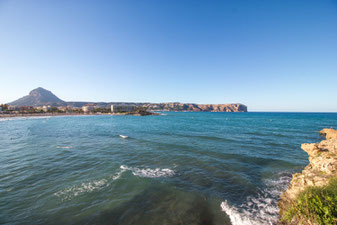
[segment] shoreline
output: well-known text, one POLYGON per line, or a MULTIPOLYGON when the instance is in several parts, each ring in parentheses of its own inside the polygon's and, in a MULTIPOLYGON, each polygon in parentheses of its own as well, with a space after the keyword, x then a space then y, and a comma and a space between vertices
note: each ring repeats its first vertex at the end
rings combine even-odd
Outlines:
POLYGON ((6 118, 25 117, 43 117, 62 116, 96 116, 103 115, 120 116, 124 115, 139 116, 158 115, 161 115, 158 113, 152 113, 152 112, 148 114, 143 114, 135 113, 137 114, 119 113, 25 113, 7 114, 0 114, 0 118, 6 118))
POLYGON ((0 118, 5 118, 22 117, 43 117, 60 116, 69 116, 92 115, 109 115, 107 114, 93 114, 75 113, 18 113, 16 114, 0 114, 0 118))

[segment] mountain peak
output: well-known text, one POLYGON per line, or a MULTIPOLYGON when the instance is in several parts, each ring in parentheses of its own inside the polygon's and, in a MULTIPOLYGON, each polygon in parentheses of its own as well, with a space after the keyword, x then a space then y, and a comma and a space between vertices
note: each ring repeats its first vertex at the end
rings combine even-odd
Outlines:
POLYGON ((41 106, 45 105, 60 106, 65 105, 67 104, 52 93, 52 92, 41 87, 39 87, 29 92, 29 95, 23 97, 13 102, 9 103, 9 105, 18 106, 41 106))
POLYGON ((56 97, 52 92, 45 89, 41 87, 37 87, 39 88, 34 89, 31 91, 30 91, 29 95, 37 96, 38 95, 42 96, 45 95, 54 95, 56 97))
POLYGON ((49 91, 41 87, 39 87, 37 88, 32 90, 31 92, 38 91, 49 91))

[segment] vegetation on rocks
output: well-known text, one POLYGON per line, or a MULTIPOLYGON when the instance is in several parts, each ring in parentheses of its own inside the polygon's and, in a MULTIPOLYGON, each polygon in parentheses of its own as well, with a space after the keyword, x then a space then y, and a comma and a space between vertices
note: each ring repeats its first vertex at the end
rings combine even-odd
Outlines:
POLYGON ((324 225, 333 224, 337 224, 337 178, 332 178, 328 184, 324 186, 320 187, 308 187, 302 192, 298 195, 297 199, 289 209, 289 210, 285 212, 282 219, 284 222, 291 223, 291 221, 298 221, 299 224, 317 224, 324 225))
POLYGON ((282 194, 278 205, 280 209, 281 224, 337 224, 337 130, 331 129, 324 129, 319 132, 327 139, 318 143, 302 144, 301 148, 309 154, 309 163, 301 173, 297 173, 293 175, 293 178, 287 190, 282 194))

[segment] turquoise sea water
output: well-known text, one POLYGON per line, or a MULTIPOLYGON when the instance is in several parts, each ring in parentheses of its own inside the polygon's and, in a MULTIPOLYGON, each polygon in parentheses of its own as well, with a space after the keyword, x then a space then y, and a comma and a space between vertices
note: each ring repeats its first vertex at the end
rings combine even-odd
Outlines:
POLYGON ((201 113, 165 112, 162 116, 139 117, 135 116, 79 116, 0 119, 0 224, 139 224, 143 225, 180 224, 272 224, 277 222, 278 214, 276 203, 282 190, 286 188, 291 178, 292 173, 301 171, 308 162, 306 153, 300 149, 300 144, 320 141, 319 130, 326 127, 337 127, 337 114, 325 113, 201 113), (127 135, 125 139, 118 135, 127 135))

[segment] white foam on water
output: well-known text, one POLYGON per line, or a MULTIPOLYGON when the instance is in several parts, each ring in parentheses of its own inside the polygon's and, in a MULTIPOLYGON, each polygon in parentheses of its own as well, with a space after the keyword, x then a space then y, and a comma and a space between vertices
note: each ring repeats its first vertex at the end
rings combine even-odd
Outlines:
POLYGON ((80 185, 74 186, 54 193, 55 196, 62 198, 62 200, 69 200, 81 194, 82 193, 86 193, 101 189, 109 186, 110 185, 110 181, 114 181, 120 178, 122 174, 122 173, 126 171, 126 169, 120 168, 123 169, 119 171, 114 175, 113 175, 107 179, 104 179, 87 182, 83 183, 80 185))
POLYGON ((88 182, 83 183, 54 193, 55 196, 62 198, 62 200, 69 200, 75 197, 80 195, 82 193, 86 193, 96 191, 104 188, 110 186, 111 182, 116 180, 120 178, 122 174, 126 171, 131 171, 133 175, 141 177, 145 177, 154 178, 165 176, 172 176, 174 175, 174 171, 169 169, 159 169, 161 168, 151 169, 147 168, 145 169, 141 169, 134 167, 128 167, 124 165, 120 166, 120 171, 106 179, 96 180, 88 182))
POLYGON ((116 180, 119 179, 124 172, 127 171, 127 168, 125 168, 122 166, 120 166, 120 168, 121 170, 115 175, 111 177, 112 180, 116 180))
POLYGON ((291 178, 291 174, 280 174, 281 176, 276 180, 266 180, 265 184, 266 188, 260 192, 256 197, 249 196, 244 203, 238 206, 231 205, 228 201, 222 202, 220 206, 222 210, 228 215, 233 225, 257 225, 255 224, 264 225, 270 225, 277 224, 279 219, 279 209, 277 203, 279 199, 282 192, 286 189, 290 182, 291 178))
POLYGON ((71 146, 56 146, 56 148, 65 149, 71 149, 73 147, 71 146))
POLYGON ((25 120, 40 119, 48 119, 52 117, 50 116, 33 116, 31 117, 8 117, 0 118, 0 122, 3 121, 21 120, 25 120))
POLYGON ((128 170, 132 171, 132 174, 136 176, 143 177, 154 178, 170 176, 172 176, 176 173, 172 170, 167 168, 162 169, 160 168, 153 169, 147 168, 139 169, 141 168, 132 167, 128 167, 123 165, 122 164, 121 169, 128 170))
POLYGON ((81 185, 68 188, 65 189, 61 191, 55 193, 54 195, 62 198, 62 200, 69 200, 77 196, 82 193, 87 192, 91 192, 95 190, 103 188, 107 183, 109 181, 105 179, 101 179, 103 180, 91 181, 93 182, 82 183, 81 185))

